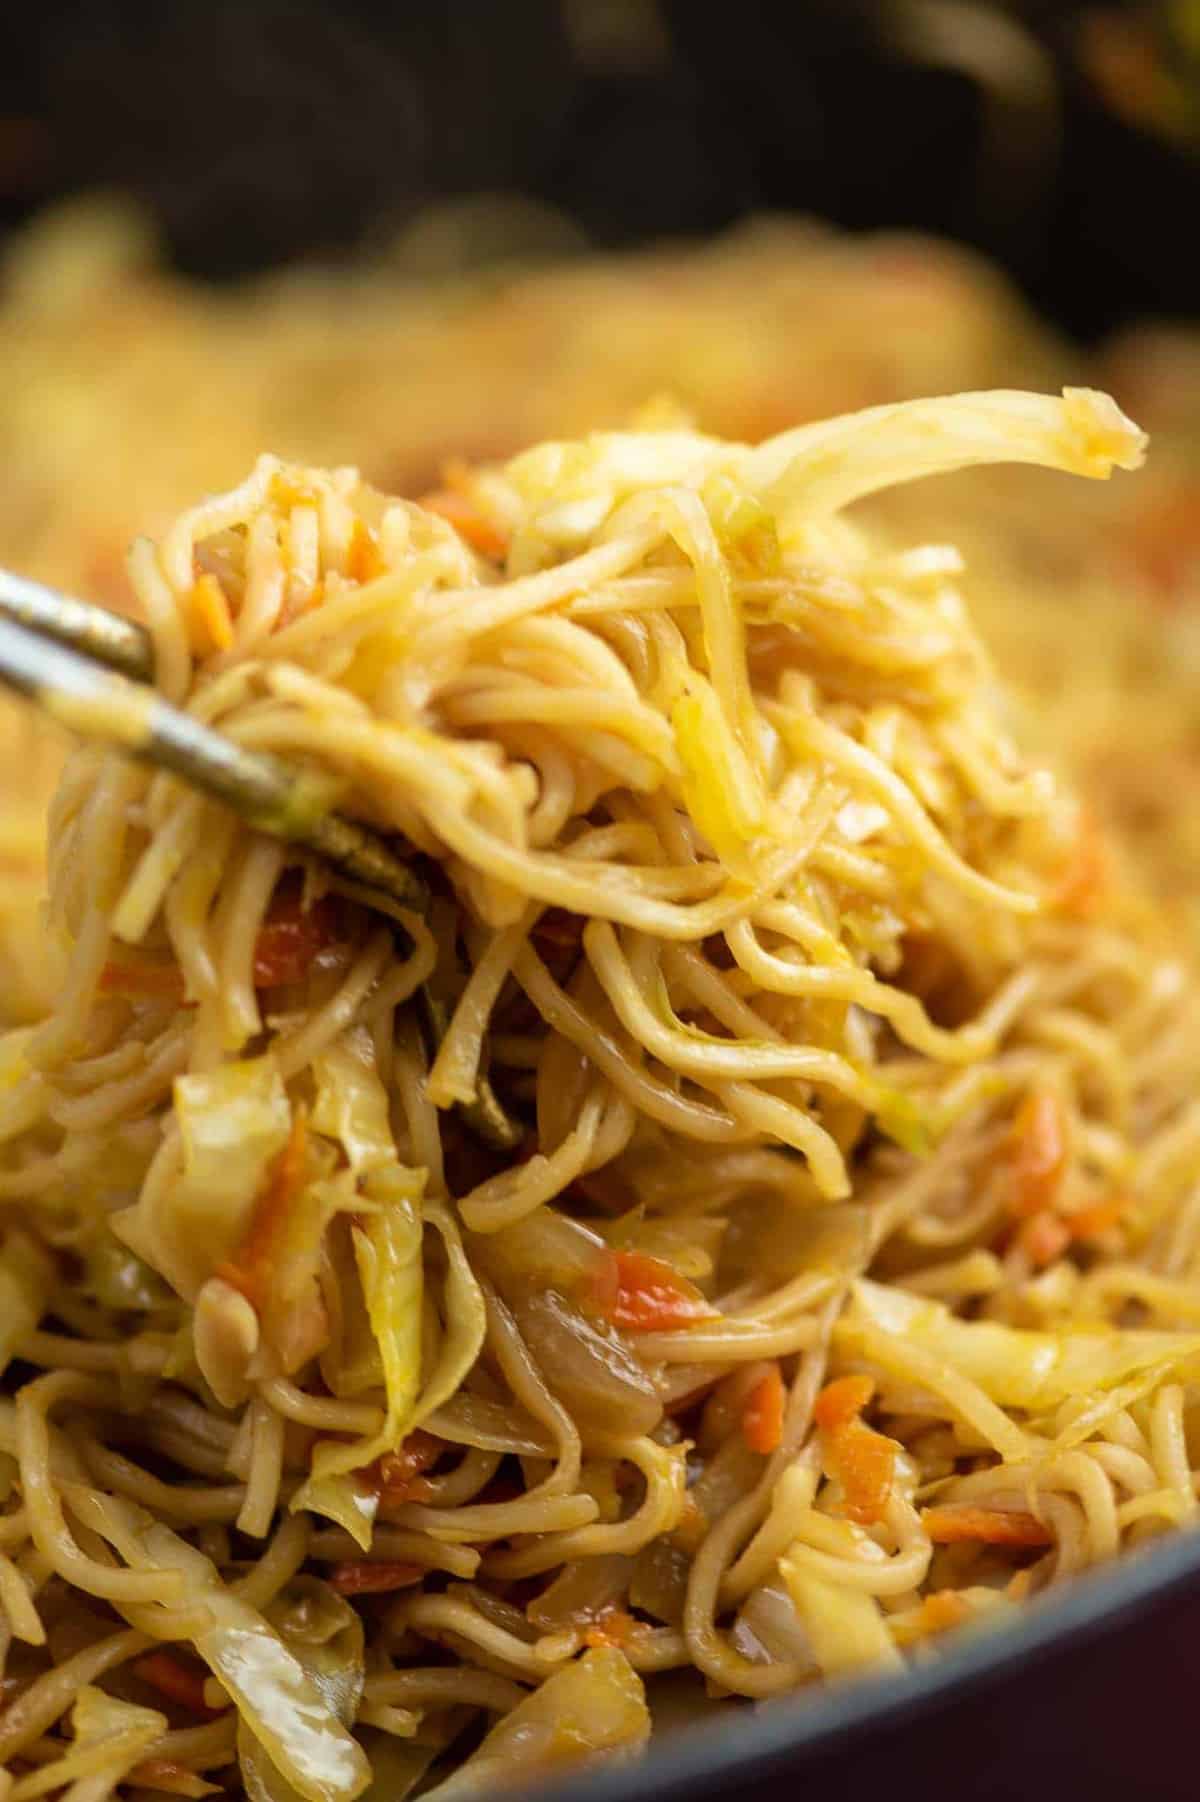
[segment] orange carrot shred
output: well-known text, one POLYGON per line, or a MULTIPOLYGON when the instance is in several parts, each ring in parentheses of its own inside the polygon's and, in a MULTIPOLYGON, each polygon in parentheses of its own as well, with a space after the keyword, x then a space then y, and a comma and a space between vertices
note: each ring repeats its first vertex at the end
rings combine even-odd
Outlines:
POLYGON ((248 1230, 234 1257, 219 1264, 215 1274, 240 1292, 260 1313, 271 1293, 274 1271, 292 1200, 302 1185, 307 1164, 307 1120, 303 1108, 297 1108, 293 1116, 288 1140, 273 1163, 262 1192, 256 1202, 248 1230))
POLYGON ((864 1374, 852 1374, 832 1381, 820 1393, 814 1406, 814 1418, 823 1435, 827 1467, 841 1484, 844 1494, 844 1510, 847 1517, 862 1525, 873 1525, 883 1517, 895 1479, 897 1444, 862 1421, 860 1414, 875 1394, 875 1380, 864 1374))
POLYGON ((1017 1241, 1035 1267, 1041 1269, 1051 1264, 1067 1249, 1073 1236, 1071 1227, 1063 1217, 1046 1208, 1032 1215, 1023 1222, 1017 1241))
POLYGON ((834 1433, 830 1455, 832 1467, 844 1490, 844 1511, 849 1518, 861 1525, 872 1525, 883 1518, 895 1479, 897 1444, 860 1421, 855 1421, 834 1433))
POLYGON ((1108 880, 1108 858, 1101 830, 1093 814, 1086 809, 1081 813, 1077 837, 1051 898, 1051 905, 1072 917, 1085 917, 1091 912, 1103 893, 1108 880))
POLYGON ((583 1637, 584 1644, 590 1648, 620 1648, 627 1644, 637 1625, 633 1615, 614 1605, 604 1609, 593 1623, 584 1630, 583 1637))
POLYGON ((767 1371, 752 1388, 744 1406, 741 1421, 742 1435, 750 1451, 768 1455, 776 1450, 782 1439, 785 1402, 785 1389, 778 1363, 772 1363, 767 1371))
POLYGON ((1040 1547, 1052 1544, 1052 1535, 1046 1526, 1033 1515, 1025 1511, 948 1504, 927 1509, 921 1519, 931 1540, 940 1545, 974 1541, 997 1545, 1040 1547))
POLYGON ((615 1254, 617 1269, 617 1291, 610 1318, 617 1327, 637 1332, 667 1331, 688 1327, 715 1316, 715 1311, 699 1290, 663 1260, 638 1251, 619 1251, 615 1254))
POLYGON ((1121 1200, 1112 1200, 1081 1209, 1065 1218, 1073 1239, 1085 1241, 1098 1237, 1119 1225, 1125 1207, 1121 1200))
POLYGON ((268 988, 301 981, 307 974, 315 956, 335 941, 338 922, 336 904, 331 897, 324 897, 307 908, 302 907, 299 896, 289 892, 275 897, 256 938, 253 959, 253 980, 257 988, 268 988))
POLYGON ((102 969, 99 986, 103 993, 132 997, 182 1002, 185 991, 183 975, 180 969, 172 964, 157 964, 148 962, 128 963, 109 961, 102 969))
POLYGON ((959 1594, 952 1590, 943 1590, 931 1594, 923 1598, 921 1609, 923 1628, 929 1633, 939 1633, 961 1625, 970 1615, 970 1607, 959 1594))
POLYGON ((385 565, 374 535, 361 519, 355 521, 346 553, 346 572, 349 577, 360 584, 368 582, 383 572, 385 565))
POLYGON ((210 1718, 223 1710, 211 1708, 205 1698, 205 1675, 183 1663, 167 1650, 157 1650, 140 1657, 131 1667, 141 1679, 169 1700, 190 1711, 210 1718))
POLYGON ((470 496, 451 488, 443 488, 424 495, 419 504, 448 521, 472 548, 488 559, 499 562, 508 554, 508 533, 484 513, 470 496))
POLYGON ((1012 1192, 1010 1202, 1011 1212, 1023 1217, 1037 1213, 1051 1203, 1061 1181, 1067 1161, 1066 1130, 1061 1102, 1052 1091, 1035 1089, 1026 1096, 1015 1114, 1011 1136, 1012 1192))
POLYGON ((677 1544, 687 1551, 694 1552, 708 1532, 710 1523, 704 1510, 690 1490, 685 1495, 680 1517, 674 1530, 673 1536, 677 1544))
POLYGON ((412 1564, 392 1561, 375 1561, 363 1559, 343 1561, 333 1566, 327 1579, 332 1589, 345 1596, 387 1593, 410 1586, 420 1581, 424 1573, 421 1567, 412 1564))
POLYGON ((186 597, 184 611, 188 626, 188 635, 193 651, 201 657, 227 650, 234 644, 234 630, 227 596, 214 574, 205 571, 196 579, 186 597))
POLYGON ((360 1474, 367 1486, 375 1491, 384 1505, 396 1506, 406 1502, 428 1500, 428 1488, 422 1474, 436 1463, 445 1448, 443 1441, 434 1435, 417 1428, 405 1438, 395 1452, 384 1454, 360 1474))
POLYGON ((874 1379, 864 1374, 853 1374, 836 1379, 825 1386, 819 1394, 814 1405, 813 1414, 816 1424, 824 1430, 833 1430, 857 1418, 873 1397, 875 1390, 874 1379))

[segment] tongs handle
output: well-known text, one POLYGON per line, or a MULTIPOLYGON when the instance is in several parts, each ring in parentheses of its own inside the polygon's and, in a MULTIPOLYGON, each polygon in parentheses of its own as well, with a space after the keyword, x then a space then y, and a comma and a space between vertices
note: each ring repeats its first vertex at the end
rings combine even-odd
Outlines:
POLYGON ((330 786, 323 778, 293 770, 270 754, 248 750, 165 701, 154 690, 8 618, 0 617, 0 679, 32 699, 42 711, 72 731, 113 744, 138 759, 168 770, 232 810, 258 831, 306 846, 359 885, 377 892, 406 910, 424 914, 429 898, 425 886, 376 833, 332 811, 330 786))
POLYGON ((115 613, 0 568, 0 610, 21 626, 77 651, 136 681, 151 683, 154 675, 154 655, 151 637, 143 626, 115 613))

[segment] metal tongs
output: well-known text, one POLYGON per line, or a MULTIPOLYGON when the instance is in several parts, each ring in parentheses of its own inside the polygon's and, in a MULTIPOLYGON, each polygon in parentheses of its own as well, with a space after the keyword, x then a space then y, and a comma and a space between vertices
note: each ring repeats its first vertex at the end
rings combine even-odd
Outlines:
MULTIPOLYGON (((301 846, 332 866, 361 890, 424 916, 431 899, 424 883, 377 832, 328 808, 327 788, 319 777, 293 768, 271 754, 246 749, 168 703, 153 690, 154 660, 151 636, 137 622, 0 569, 0 680, 24 695, 58 723, 85 736, 106 741, 136 759, 167 770, 233 812, 255 830, 301 846)), ((496 1149, 512 1150, 521 1138, 521 1128, 508 1117, 485 1078, 479 1078, 476 1100, 457 1109, 474 1135, 496 1149)), ((443 1006, 423 986, 416 994, 422 1029, 432 1058, 446 1026, 443 1006)))

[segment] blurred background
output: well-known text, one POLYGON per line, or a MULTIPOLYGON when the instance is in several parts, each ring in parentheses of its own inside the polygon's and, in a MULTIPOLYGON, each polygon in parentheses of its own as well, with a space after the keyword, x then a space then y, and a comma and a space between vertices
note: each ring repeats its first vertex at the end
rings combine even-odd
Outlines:
MULTIPOLYGON (((243 478, 263 449, 305 462, 354 464, 382 488, 415 496, 454 477, 455 460, 499 458, 542 438, 682 420, 751 440, 810 418, 959 389, 1092 383, 1110 390, 1153 436, 1148 470, 1105 487, 1011 468, 910 485, 874 507, 875 528, 900 540, 951 539, 968 557, 967 593, 1029 744, 1070 770, 1097 814, 1133 844, 1158 891, 1200 931, 1200 262, 1200 0, 336 0, 43 0, 0 11, 0 563, 121 608, 131 605, 124 556, 135 533, 160 533, 183 506, 243 478)), ((0 1016, 25 1017, 45 1000, 40 918, 45 808, 62 750, 49 731, 6 702, 0 712, 0 1016)))
POLYGON ((203 279, 228 280, 299 258, 344 257, 394 240, 442 201, 504 190, 535 203, 507 246, 482 228, 471 244, 425 243, 427 263, 518 249, 614 246, 709 233, 762 210, 810 213, 854 229, 906 226, 948 235, 980 248, 1008 268, 1044 314, 1087 336, 1144 313, 1190 313, 1200 304, 1200 258, 1182 252, 1200 197, 1200 5, 1191 0, 741 0, 735 7, 684 0, 155 0, 44 0, 38 7, 5 6, 0 17, 0 216, 9 231, 54 198, 105 187, 138 197, 161 226, 173 265, 203 279))

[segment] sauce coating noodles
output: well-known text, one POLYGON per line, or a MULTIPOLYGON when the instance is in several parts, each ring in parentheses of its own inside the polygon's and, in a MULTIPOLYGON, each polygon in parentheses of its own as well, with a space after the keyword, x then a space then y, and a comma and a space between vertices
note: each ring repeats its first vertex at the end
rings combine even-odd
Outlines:
POLYGON ((1101 478, 1140 463, 1145 438, 1103 394, 1068 388, 1060 398, 1004 391, 878 407, 745 446, 674 428, 543 444, 414 502, 386 498, 353 472, 261 459, 239 488, 204 501, 129 559, 164 693, 233 739, 320 772, 336 805, 392 835, 430 891, 424 913, 360 892, 160 775, 87 747, 72 753, 52 808, 49 918, 66 970, 53 1007, 0 1042, 1 1352, 18 1377, 0 1408, 0 1585, 15 1698, 0 1717, 11 1802, 66 1787, 77 1802, 147 1788, 200 1797, 232 1764, 250 1797, 338 1802, 377 1784, 462 1794, 644 1744, 658 1676, 691 1670, 725 1696, 762 1699, 906 1656, 1194 1517, 1200 1128, 1194 1081, 1200 1013, 1190 962, 1075 797, 1021 755, 945 546, 884 546, 844 516, 848 504, 919 476, 1015 461, 1101 478), (462 1114, 485 1075, 521 1135, 515 1154, 479 1143, 462 1114))

